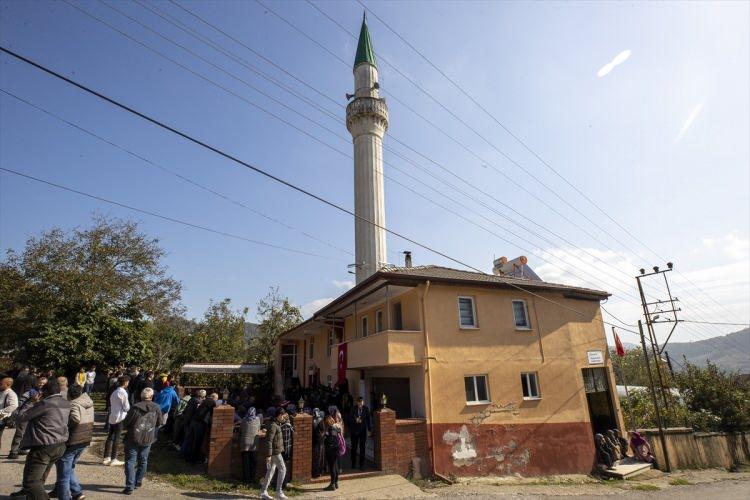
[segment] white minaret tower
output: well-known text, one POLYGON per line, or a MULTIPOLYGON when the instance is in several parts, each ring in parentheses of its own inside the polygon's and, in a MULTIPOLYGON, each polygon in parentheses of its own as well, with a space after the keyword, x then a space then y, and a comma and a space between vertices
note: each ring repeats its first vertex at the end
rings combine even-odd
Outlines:
POLYGON ((354 178, 355 214, 367 220, 355 219, 355 248, 356 282, 359 283, 374 273, 386 263, 386 240, 383 178, 382 141, 388 125, 388 110, 384 99, 379 97, 378 73, 375 56, 365 18, 363 18, 353 71, 355 84, 354 98, 347 107, 346 120, 347 128, 353 137, 354 153, 354 178))

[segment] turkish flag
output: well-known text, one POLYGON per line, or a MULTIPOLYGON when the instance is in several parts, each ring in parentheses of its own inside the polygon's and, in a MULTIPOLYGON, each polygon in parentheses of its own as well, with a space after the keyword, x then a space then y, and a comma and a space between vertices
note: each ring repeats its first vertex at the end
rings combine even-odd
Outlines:
POLYGON ((347 361, 347 343, 342 342, 338 346, 338 382, 342 382, 346 379, 347 361))
POLYGON ((623 357, 627 354, 622 343, 617 333, 613 332, 614 333, 614 337, 616 349, 616 352, 619 357, 623 357))

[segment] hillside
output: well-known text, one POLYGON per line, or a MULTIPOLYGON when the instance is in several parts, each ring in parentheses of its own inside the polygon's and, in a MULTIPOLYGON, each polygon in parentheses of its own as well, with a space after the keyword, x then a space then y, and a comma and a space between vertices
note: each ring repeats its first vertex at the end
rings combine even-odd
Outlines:
POLYGON ((675 343, 670 342, 666 349, 672 359, 682 363, 683 354, 692 364, 704 364, 707 359, 724 370, 738 371, 742 373, 750 373, 750 327, 740 331, 723 336, 715 337, 710 339, 693 342, 675 343))

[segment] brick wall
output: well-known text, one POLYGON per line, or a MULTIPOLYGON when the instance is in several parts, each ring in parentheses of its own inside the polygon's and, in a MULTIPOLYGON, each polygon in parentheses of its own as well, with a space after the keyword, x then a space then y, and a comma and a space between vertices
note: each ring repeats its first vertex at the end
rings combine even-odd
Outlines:
POLYGON ((212 422, 210 430, 208 446, 208 465, 207 470, 209 475, 214 477, 227 478, 232 475, 232 446, 234 425, 234 408, 228 405, 224 405, 214 408, 213 413, 212 422))
POLYGON ((395 412, 389 409, 385 408, 374 413, 374 443, 375 447, 374 452, 375 464, 377 469, 388 473, 392 473, 396 472, 396 459, 397 453, 395 441, 396 435, 395 412))
POLYGON ((312 476, 312 416, 303 413, 299 413, 291 419, 294 426, 294 444, 292 448, 292 481, 296 483, 309 483, 312 476))
POLYGON ((428 465, 427 459, 426 425, 424 419, 395 420, 395 465, 395 472, 402 475, 406 475, 410 472, 413 458, 419 458, 421 465, 419 470, 413 472, 420 476, 424 474, 425 470, 428 465))

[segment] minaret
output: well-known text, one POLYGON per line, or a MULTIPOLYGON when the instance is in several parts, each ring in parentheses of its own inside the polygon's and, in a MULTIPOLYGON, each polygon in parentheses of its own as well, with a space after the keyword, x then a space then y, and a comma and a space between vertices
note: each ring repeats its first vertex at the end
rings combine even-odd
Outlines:
POLYGON ((365 16, 363 18, 353 70, 355 86, 353 99, 347 107, 346 114, 347 128, 353 137, 354 155, 354 178, 355 214, 365 220, 355 218, 355 246, 356 282, 359 283, 374 273, 386 263, 386 242, 382 148, 382 141, 388 125, 388 110, 384 99, 379 97, 378 71, 365 16))

